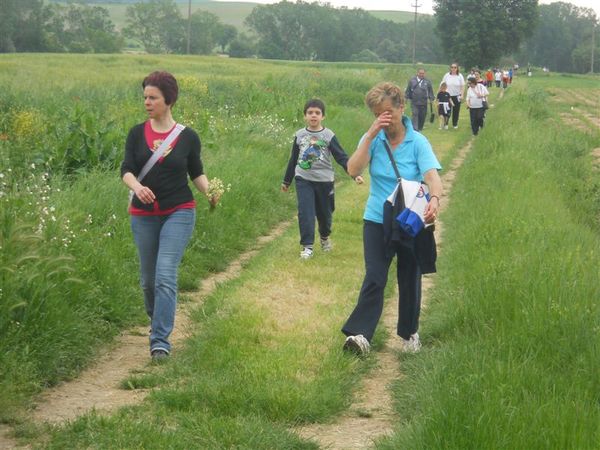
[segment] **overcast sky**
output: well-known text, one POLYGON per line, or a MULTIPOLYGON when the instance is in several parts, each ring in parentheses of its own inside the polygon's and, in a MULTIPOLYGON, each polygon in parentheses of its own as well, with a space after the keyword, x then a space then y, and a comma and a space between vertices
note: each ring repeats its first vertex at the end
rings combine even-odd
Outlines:
MULTIPOLYGON (((415 1, 422 6, 417 10, 421 13, 433 14, 433 0, 333 0, 329 0, 328 3, 335 7, 345 6, 351 8, 362 8, 368 10, 385 10, 408 11, 414 11, 414 7, 415 1)), ((564 1, 567 3, 571 3, 579 7, 593 8, 599 18, 600 16, 600 0, 574 0, 564 1)), ((276 3, 280 0, 249 0, 258 3, 276 3)), ((550 4, 557 0, 539 0, 539 4, 550 4)), ((239 0, 219 0, 222 1, 241 1, 239 0)))

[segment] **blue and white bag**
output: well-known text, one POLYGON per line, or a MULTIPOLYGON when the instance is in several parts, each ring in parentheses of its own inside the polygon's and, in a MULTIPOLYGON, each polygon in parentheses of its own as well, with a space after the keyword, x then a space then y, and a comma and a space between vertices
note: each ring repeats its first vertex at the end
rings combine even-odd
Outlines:
POLYGON ((401 183, 404 196, 405 208, 396 218, 401 228, 409 235, 414 237, 422 231, 426 227, 432 225, 425 223, 424 216, 427 205, 430 199, 428 186, 422 182, 410 181, 402 179, 401 183))
POLYGON ((391 151, 386 141, 383 142, 385 146, 398 180, 396 187, 386 201, 392 206, 392 210, 396 211, 403 206, 397 205, 399 190, 401 190, 404 203, 404 208, 396 215, 395 220, 403 231, 411 237, 415 237, 425 228, 433 224, 426 224, 424 218, 425 210, 430 199, 428 186, 422 182, 414 181, 409 181, 401 178, 391 151))

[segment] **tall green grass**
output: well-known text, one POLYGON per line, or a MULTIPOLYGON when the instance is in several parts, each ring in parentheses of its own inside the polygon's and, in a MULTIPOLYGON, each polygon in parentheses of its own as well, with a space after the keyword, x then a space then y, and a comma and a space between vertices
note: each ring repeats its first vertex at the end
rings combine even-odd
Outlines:
POLYGON ((600 282, 600 181, 592 169, 589 152, 600 144, 600 134, 586 135, 560 124, 543 91, 533 85, 524 90, 511 88, 476 142, 453 188, 451 207, 445 215, 444 250, 440 258, 438 279, 423 326, 426 348, 418 357, 402 359, 401 366, 405 376, 395 384, 395 395, 403 420, 392 437, 382 440, 377 448, 451 449, 512 448, 543 449, 591 449, 600 447, 600 282))

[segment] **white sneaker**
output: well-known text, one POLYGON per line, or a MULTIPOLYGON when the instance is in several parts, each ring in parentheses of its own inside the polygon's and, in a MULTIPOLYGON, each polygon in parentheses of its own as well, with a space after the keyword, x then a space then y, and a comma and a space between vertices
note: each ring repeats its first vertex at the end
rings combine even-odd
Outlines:
POLYGON ((321 248, 323 252, 328 252, 332 250, 333 246, 331 241, 329 237, 328 238, 322 239, 320 241, 321 248))
POLYGON ((458 126, 453 126, 454 129, 458 129, 458 126))
POLYGON ((421 345, 418 333, 413 333, 408 340, 404 339, 402 339, 403 346, 402 347, 402 351, 406 353, 416 353, 420 351, 421 345))
POLYGON ((364 336, 360 334, 361 335, 349 336, 347 337, 344 344, 343 349, 347 351, 350 351, 359 355, 367 355, 370 350, 370 344, 368 340, 364 336))
POLYGON ((312 257, 313 255, 313 249, 310 247, 304 247, 302 251, 300 253, 300 258, 303 259, 308 259, 312 257))
POLYGON ((448 130, 448 125, 445 125, 444 128, 446 130, 448 130))

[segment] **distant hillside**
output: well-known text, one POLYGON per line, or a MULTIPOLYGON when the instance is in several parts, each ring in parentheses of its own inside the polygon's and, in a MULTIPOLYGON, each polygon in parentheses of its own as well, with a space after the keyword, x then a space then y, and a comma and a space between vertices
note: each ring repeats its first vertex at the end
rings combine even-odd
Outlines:
MULTIPOLYGON (((207 11, 214 14, 220 18, 221 22, 235 26, 240 30, 246 29, 243 24, 244 20, 259 3, 247 2, 223 2, 207 0, 192 0, 192 13, 198 10, 207 11)), ((111 19, 118 30, 122 29, 126 23, 126 8, 132 4, 140 1, 138 0, 113 0, 97 1, 91 0, 85 1, 79 0, 80 2, 92 4, 106 8, 109 12, 111 19)), ((414 18, 414 13, 402 11, 369 11, 371 14, 380 19, 391 20, 395 22, 402 23, 411 22, 414 18)), ((187 17, 188 9, 188 0, 176 0, 183 17, 187 17)), ((63 1, 55 1, 55 3, 66 3, 63 1)))
MULTIPOLYGON (((244 28, 243 23, 244 20, 258 3, 238 2, 194 1, 192 1, 192 13, 198 10, 208 11, 218 16, 223 23, 235 26, 241 30, 244 28)), ((122 29, 126 24, 126 9, 133 3, 137 3, 137 1, 127 0, 123 0, 117 3, 118 0, 113 0, 113 2, 87 2, 106 8, 109 12, 111 19, 118 30, 122 29)), ((188 3, 179 1, 178 5, 183 17, 187 17, 188 9, 188 3)))
MULTIPOLYGON (((380 19, 385 20, 389 20, 400 23, 405 23, 414 21, 414 12, 402 11, 369 11, 372 15, 380 19)), ((425 14, 419 14, 419 16, 423 16, 425 14)))

